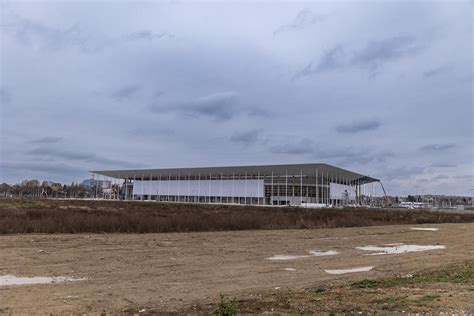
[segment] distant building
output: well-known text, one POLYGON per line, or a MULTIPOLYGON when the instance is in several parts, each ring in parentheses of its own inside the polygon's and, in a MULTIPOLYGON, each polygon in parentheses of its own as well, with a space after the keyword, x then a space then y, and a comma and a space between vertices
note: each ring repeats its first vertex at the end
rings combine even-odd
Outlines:
POLYGON ((52 191, 54 192, 58 192, 62 190, 63 189, 63 185, 60 183, 52 183, 49 185, 52 191))
MULTIPOLYGON (((373 184, 380 180, 323 163, 317 164, 243 166, 196 168, 151 169, 141 170, 92 171, 92 173, 117 180, 123 183, 118 194, 121 198, 128 200, 149 200, 198 203, 214 203, 276 205, 299 205, 311 207, 353 205, 373 205, 374 189, 373 184)), ((85 183, 91 185, 93 178, 85 183)))
POLYGON ((111 181, 109 180, 88 179, 87 179, 82 181, 82 185, 87 188, 90 189, 94 188, 97 186, 98 189, 110 189, 111 187, 111 181))

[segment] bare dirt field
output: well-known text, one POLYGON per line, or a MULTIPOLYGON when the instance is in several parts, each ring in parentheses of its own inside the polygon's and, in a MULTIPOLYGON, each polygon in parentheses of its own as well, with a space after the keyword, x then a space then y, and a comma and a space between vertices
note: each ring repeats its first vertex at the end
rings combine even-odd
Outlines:
POLYGON ((143 234, 32 234, 0 236, 0 275, 12 275, 24 277, 45 276, 60 276, 80 278, 84 280, 50 284, 0 286, 0 313, 9 314, 128 313, 151 313, 166 312, 207 313, 215 308, 221 294, 235 298, 239 311, 253 313, 269 311, 279 312, 396 311, 456 311, 474 312, 474 224, 470 223, 451 224, 408 225, 321 229, 143 234), (341 274, 329 274, 326 270, 362 268, 366 270, 372 267, 370 271, 341 274), (406 245, 433 246, 430 250, 415 252, 397 253, 402 250, 414 250, 406 245), (370 246, 389 247, 370 251, 355 248, 370 246), (385 251, 396 253, 374 255, 385 251), (432 230, 412 230, 416 227, 432 230))

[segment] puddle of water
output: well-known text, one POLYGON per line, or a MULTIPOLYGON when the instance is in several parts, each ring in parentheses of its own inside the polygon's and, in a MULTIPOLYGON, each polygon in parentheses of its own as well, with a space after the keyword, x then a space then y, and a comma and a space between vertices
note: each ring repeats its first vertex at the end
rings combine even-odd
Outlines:
POLYGON ((296 271, 296 269, 292 268, 286 268, 283 270, 288 271, 296 271))
POLYGON ((391 243, 387 244, 382 245, 384 246, 400 246, 404 244, 402 243, 391 243))
POLYGON ((373 268, 373 266, 370 266, 366 267, 361 267, 349 269, 345 269, 327 270, 323 270, 327 273, 332 274, 344 274, 349 273, 366 272, 371 271, 373 268))
POLYGON ((292 260, 296 259, 310 257, 306 255, 301 256, 293 255, 275 255, 273 256, 265 259, 272 260, 292 260))
POLYGON ((374 246, 356 247, 356 249, 367 251, 375 251, 375 253, 367 254, 365 255, 376 255, 397 254, 411 252, 429 251, 432 250, 444 249, 447 248, 443 245, 407 245, 401 244, 403 245, 387 247, 374 246))
POLYGON ((19 285, 26 285, 41 284, 62 283, 68 281, 75 281, 86 280, 84 279, 77 279, 69 277, 57 276, 59 277, 17 277, 13 275, 5 275, 0 277, 0 286, 19 285))
POLYGON ((310 254, 314 256, 329 256, 338 254, 338 252, 333 250, 325 251, 320 251, 317 250, 313 251, 309 251, 310 254))
POLYGON ((414 228, 410 228, 411 230, 426 231, 437 231, 440 229, 438 228, 423 228, 418 227, 414 228))

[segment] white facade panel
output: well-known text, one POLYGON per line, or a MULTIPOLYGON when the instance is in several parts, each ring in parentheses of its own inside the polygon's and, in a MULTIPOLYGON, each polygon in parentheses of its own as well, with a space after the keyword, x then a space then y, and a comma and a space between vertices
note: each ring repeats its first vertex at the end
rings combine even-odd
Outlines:
POLYGON ((164 180, 160 181, 158 180, 146 181, 136 180, 133 186, 133 194, 135 195, 188 196, 196 196, 207 197, 212 196, 235 197, 264 197, 264 180, 164 180))
POLYGON ((355 186, 345 185, 334 183, 330 183, 330 199, 343 200, 351 200, 355 201, 356 199, 356 188, 355 186))

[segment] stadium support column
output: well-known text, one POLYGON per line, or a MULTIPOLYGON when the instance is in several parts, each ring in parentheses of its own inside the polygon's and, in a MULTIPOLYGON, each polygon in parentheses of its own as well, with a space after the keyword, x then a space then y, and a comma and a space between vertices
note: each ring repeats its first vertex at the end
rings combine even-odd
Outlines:
POLYGON ((302 169, 300 169, 300 206, 302 206, 303 202, 303 178, 302 169))
POLYGON ((158 190, 157 194, 158 196, 158 200, 161 201, 161 181, 162 177, 161 176, 161 172, 159 175, 158 186, 158 190))
POLYGON ((349 197, 350 192, 349 189, 347 189, 347 182, 346 178, 342 177, 342 183, 344 186, 344 191, 343 189, 344 196, 344 200, 343 198, 342 204, 343 206, 347 205, 347 204, 349 197), (346 190, 347 192, 347 194, 346 195, 346 190))
POLYGON ((315 203, 319 203, 319 199, 318 184, 318 169, 316 169, 315 180, 315 203))
POLYGON ((308 172, 308 175, 305 176, 306 182, 306 189, 305 191, 306 193, 305 197, 306 205, 310 199, 309 191, 310 181, 310 177, 308 172))
POLYGON ((143 202, 144 198, 144 176, 142 173, 141 184, 141 199, 143 202))
POLYGON ((220 202, 222 205, 223 195, 223 174, 221 170, 220 181, 220 202))
POLYGON ((233 172, 232 179, 232 203, 235 203, 235 172, 233 172))
POLYGON ((116 200, 119 200, 120 198, 120 185, 116 184, 119 183, 120 183, 120 176, 119 174, 118 179, 116 177, 115 181, 115 185, 117 188, 117 195, 115 197, 116 200))
POLYGON ((257 205, 261 204, 260 203, 260 187, 258 183, 258 182, 260 179, 260 172, 258 169, 257 180, 257 205))
POLYGON ((135 200, 134 196, 134 192, 136 177, 136 176, 134 173, 133 179, 132 194, 132 200, 135 200))
POLYGON ((321 183, 322 199, 322 203, 327 205, 327 194, 326 190, 325 183, 326 182, 324 178, 325 176, 324 172, 322 172, 321 183))
POLYGON ((197 197, 197 201, 199 204, 200 200, 200 174, 199 172, 198 179, 198 184, 197 197))
POLYGON ((128 198, 128 179, 129 178, 125 177, 125 182, 124 199, 127 200, 128 198))
POLYGON ((244 204, 247 204, 247 171, 245 171, 244 187, 244 204))
POLYGON ((187 183, 188 181, 187 185, 188 187, 187 194, 187 202, 190 202, 190 173, 188 173, 188 179, 187 183))
POLYGON ((286 169, 285 178, 285 204, 287 205, 289 204, 288 197, 288 173, 286 169))
POLYGON ((271 178, 271 191, 270 204, 273 205, 274 191, 274 178, 273 171, 272 169, 271 178))
POLYGON ((331 174, 330 179, 328 186, 329 191, 330 201, 331 206, 337 206, 336 203, 336 199, 334 199, 334 194, 331 189, 331 183, 334 183, 334 176, 335 175, 331 174))
POLYGON ((208 194, 208 202, 210 205, 211 201, 211 186, 212 176, 211 172, 209 177, 208 194))
POLYGON ((330 204, 329 186, 329 174, 330 173, 326 172, 325 185, 325 191, 326 199, 325 197, 326 202, 325 202, 328 207, 330 204))
POLYGON ((170 174, 168 175, 167 188, 167 202, 171 201, 170 200, 170 174))
POLYGON ((356 184, 356 193, 357 195, 356 200, 356 204, 359 205, 360 205, 360 181, 361 180, 357 179, 356 184))
POLYGON ((180 172, 178 172, 178 176, 177 180, 178 180, 177 197, 177 202, 180 202, 180 181, 181 183, 180 176, 180 172))
POLYGON ((149 187, 149 199, 151 202, 152 198, 152 174, 150 174, 149 187))

